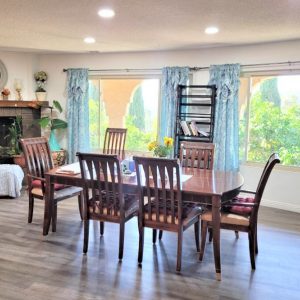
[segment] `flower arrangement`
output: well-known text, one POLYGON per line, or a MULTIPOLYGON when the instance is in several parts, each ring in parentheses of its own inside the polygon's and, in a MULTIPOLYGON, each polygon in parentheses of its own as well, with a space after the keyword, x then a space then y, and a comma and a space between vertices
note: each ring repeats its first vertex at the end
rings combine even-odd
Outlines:
POLYGON ((9 96, 10 94, 10 90, 6 87, 2 89, 4 90, 1 91, 2 96, 9 96))
POLYGON ((47 73, 43 71, 39 71, 34 74, 34 78, 36 82, 37 86, 36 92, 46 92, 46 90, 44 88, 47 78, 47 73))
POLYGON ((162 145, 158 144, 158 142, 157 141, 153 141, 148 144, 148 149, 149 151, 153 151, 155 157, 156 156, 161 157, 165 157, 169 155, 173 145, 173 138, 169 137, 164 137, 164 144, 162 145))

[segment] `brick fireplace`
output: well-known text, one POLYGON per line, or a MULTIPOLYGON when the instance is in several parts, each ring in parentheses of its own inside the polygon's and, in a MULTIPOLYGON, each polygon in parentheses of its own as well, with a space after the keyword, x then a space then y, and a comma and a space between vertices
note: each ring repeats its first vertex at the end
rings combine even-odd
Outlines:
MULTIPOLYGON (((22 135, 24 138, 41 136, 41 129, 36 120, 41 117, 41 107, 47 107, 49 102, 41 102, 37 103, 36 101, 0 101, 0 146, 4 147, 8 145, 7 144, 4 138, 7 133, 7 127, 9 127, 12 122, 12 119, 18 116, 22 116, 22 135)), ((0 152, 0 163, 11 163, 11 158, 3 153, 0 152)))

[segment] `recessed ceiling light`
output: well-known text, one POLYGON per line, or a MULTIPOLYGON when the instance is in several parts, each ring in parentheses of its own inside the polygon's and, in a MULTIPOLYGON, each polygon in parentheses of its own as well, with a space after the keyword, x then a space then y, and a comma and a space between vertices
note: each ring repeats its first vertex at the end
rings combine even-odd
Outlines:
POLYGON ((217 27, 211 26, 213 27, 208 27, 205 29, 205 33, 208 34, 215 34, 219 32, 219 29, 217 27))
POLYGON ((103 18, 111 18, 115 16, 115 14, 114 10, 113 10, 109 8, 104 8, 106 9, 101 9, 98 11, 98 15, 103 18))
POLYGON ((95 43, 95 39, 92 37, 86 37, 85 39, 84 37, 84 42, 88 44, 90 44, 95 43))

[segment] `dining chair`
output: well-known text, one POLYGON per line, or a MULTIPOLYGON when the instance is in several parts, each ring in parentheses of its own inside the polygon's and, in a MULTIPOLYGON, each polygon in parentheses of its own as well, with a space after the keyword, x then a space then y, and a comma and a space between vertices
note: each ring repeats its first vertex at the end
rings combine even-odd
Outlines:
POLYGON ((103 149, 103 154, 115 154, 119 156, 122 160, 125 158, 125 145, 126 139, 127 129, 123 128, 107 128, 105 134, 104 144, 103 149))
MULTIPOLYGON (((193 142, 182 141, 180 145, 180 153, 179 157, 182 167, 188 167, 195 168, 212 170, 213 168, 214 156, 214 152, 215 146, 213 143, 193 142)), ((153 243, 155 243, 157 234, 156 235, 156 230, 153 230, 153 243)), ((163 235, 163 231, 161 229, 159 232, 159 240, 161 240, 163 235)), ((197 235, 197 230, 195 230, 195 234, 197 235)))
POLYGON ((87 253, 88 249, 89 231, 89 221, 92 220, 100 221, 100 234, 103 235, 104 231, 104 222, 118 223, 120 225, 119 238, 119 260, 122 260, 123 256, 125 223, 133 217, 137 215, 138 211, 138 203, 136 194, 130 194, 124 193, 120 163, 117 155, 82 153, 77 153, 79 160, 82 177, 84 181, 84 202, 83 200, 84 239, 83 252, 87 253))
POLYGON ((202 169, 206 169, 213 170, 214 154, 215 145, 212 143, 194 142, 190 142, 182 141, 180 147, 180 160, 183 167, 189 167, 202 169))
POLYGON ((136 167, 138 187, 139 189, 139 212, 138 216, 139 234, 139 246, 138 261, 141 265, 143 258, 144 232, 144 228, 147 227, 158 230, 164 230, 177 233, 178 242, 177 245, 177 265, 176 269, 179 273, 181 269, 182 243, 183 233, 190 225, 196 224, 198 228, 198 237, 196 237, 196 243, 197 251, 199 251, 199 217, 202 211, 198 206, 191 204, 186 205, 183 201, 181 189, 180 166, 176 159, 168 159, 140 157, 133 157, 136 167))
MULTIPOLYGON (((28 223, 32 223, 34 204, 34 199, 45 199, 45 179, 44 174, 49 170, 53 168, 53 161, 49 145, 45 137, 36 137, 34 138, 26 138, 20 139, 26 164, 29 201, 28 223)), ((80 215, 82 220, 82 188, 78 187, 68 186, 60 184, 54 184, 54 207, 52 223, 52 231, 56 231, 57 209, 57 202, 71 197, 78 196, 78 203, 80 215)), ((44 218, 46 218, 47 211, 45 206, 44 218)))
MULTIPOLYGON (((223 229, 227 229, 237 231, 246 232, 248 233, 250 257, 252 269, 255 269, 255 255, 258 254, 257 231, 258 212, 263 193, 270 175, 275 165, 281 162, 277 153, 273 153, 269 158, 265 166, 259 181, 257 188, 255 192, 242 190, 241 193, 254 194, 254 198, 240 198, 242 197, 235 198, 224 204, 222 207, 220 219, 220 227, 223 229)), ((199 258, 202 261, 204 254, 206 240, 207 230, 212 224, 212 211, 206 211, 201 218, 201 248, 199 258)))

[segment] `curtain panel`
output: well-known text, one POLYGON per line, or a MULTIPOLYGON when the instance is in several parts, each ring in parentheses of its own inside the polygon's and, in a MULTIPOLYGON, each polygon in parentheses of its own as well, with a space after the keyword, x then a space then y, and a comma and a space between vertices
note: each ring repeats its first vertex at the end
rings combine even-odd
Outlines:
POLYGON ((179 84, 186 85, 188 81, 189 77, 189 67, 164 67, 162 70, 162 86, 161 97, 162 97, 160 113, 160 125, 158 141, 163 144, 163 138, 167 136, 174 138, 176 118, 177 98, 177 87, 179 84))
POLYGON ((73 163, 77 160, 76 155, 78 151, 82 152, 89 151, 89 118, 88 95, 88 69, 68 69, 67 74, 67 107, 68 129, 68 159, 69 163, 73 163))
POLYGON ((214 168, 218 170, 239 170, 239 148, 238 131, 239 127, 238 108, 238 100, 240 69, 240 64, 226 64, 224 65, 212 65, 209 70, 210 76, 209 85, 216 85, 217 89, 215 112, 214 138, 213 140, 216 145, 216 151, 215 155, 214 168))

